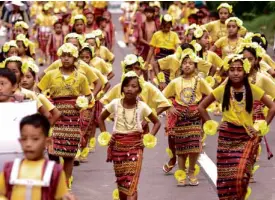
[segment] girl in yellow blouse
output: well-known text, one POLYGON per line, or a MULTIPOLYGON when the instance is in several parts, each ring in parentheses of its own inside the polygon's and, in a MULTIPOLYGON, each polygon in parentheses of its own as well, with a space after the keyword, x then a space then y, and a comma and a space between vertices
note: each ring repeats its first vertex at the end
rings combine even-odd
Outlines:
MULTIPOLYGON (((186 170, 186 162, 188 156, 189 158, 189 162, 188 177, 189 185, 196 186, 200 183, 199 182, 195 173, 195 165, 201 151, 201 136, 202 130, 201 125, 201 118, 197 109, 199 103, 204 95, 209 95, 212 91, 211 87, 201 78, 196 73, 196 69, 198 61, 198 57, 193 52, 189 52, 183 55, 181 76, 170 82, 163 92, 166 98, 172 98, 173 106, 168 110, 166 130, 169 136, 174 138, 174 144, 169 144, 172 152, 174 148, 173 158, 175 153, 178 157, 179 170, 184 174, 186 170)), ((174 167, 176 159, 173 159, 174 163, 168 163, 163 166, 163 170, 167 173, 174 167)), ((184 186, 187 184, 186 177, 185 178, 178 180, 178 186, 184 186)))
POLYGON ((221 49, 222 53, 222 58, 230 54, 232 54, 236 53, 237 47, 243 42, 243 38, 239 36, 238 32, 242 26, 243 23, 239 18, 235 17, 229 17, 231 18, 227 19, 225 23, 227 30, 228 35, 221 38, 214 43, 210 50, 214 52, 218 49, 221 49))
MULTIPOLYGON (((14 30, 13 31, 14 35, 14 39, 16 39, 17 35, 22 34, 26 36, 26 38, 30 39, 29 38, 29 27, 27 23, 23 21, 17 21, 14 26, 14 30)), ((29 40, 29 44, 30 52, 32 58, 35 59, 35 46, 34 42, 33 42, 29 40)))
POLYGON ((88 64, 89 64, 91 68, 98 76, 100 80, 102 85, 101 90, 96 97, 95 105, 92 109, 88 109, 83 112, 85 112, 83 115, 89 123, 88 126, 89 127, 86 132, 84 138, 85 136, 85 143, 81 145, 83 149, 80 155, 80 162, 84 162, 88 160, 87 159, 88 154, 84 152, 88 152, 90 151, 94 152, 95 150, 95 138, 96 128, 98 121, 99 115, 101 114, 103 106, 100 100, 103 94, 108 92, 109 88, 110 88, 110 84, 106 77, 96 68, 95 69, 95 65, 91 65, 90 62, 95 55, 93 47, 91 47, 86 43, 84 43, 80 52, 80 58, 88 64))
POLYGON ((20 34, 16 36, 16 43, 18 47, 18 55, 21 57, 22 61, 26 61, 31 60, 33 61, 33 58, 31 57, 30 44, 31 43, 29 39, 23 34, 20 34))
POLYGON ((48 72, 41 80, 38 84, 38 88, 43 92, 48 91, 49 95, 57 109, 61 111, 62 116, 55 124, 53 128, 53 151, 51 155, 63 157, 64 161, 64 169, 69 187, 71 187, 71 181, 69 181, 72 175, 74 158, 76 155, 81 137, 80 132, 80 105, 76 103, 78 97, 83 96, 88 98, 87 103, 91 100, 91 93, 87 79, 87 78, 76 69, 75 63, 78 57, 78 50, 73 44, 65 43, 59 48, 57 53, 61 60, 62 66, 54 70, 48 72))
MULTIPOLYGON (((146 64, 145 69, 147 69, 147 65, 149 65, 153 55, 154 55, 155 60, 157 60, 165 57, 174 53, 176 49, 181 42, 176 32, 171 31, 173 18, 170 16, 172 15, 166 14, 161 18, 161 30, 154 33, 151 40, 150 45, 150 49, 146 60, 146 64)), ((166 75, 166 81, 168 84, 169 80, 169 73, 164 71, 166 75)))
POLYGON ((229 79, 226 84, 218 87, 208 96, 201 102, 198 109, 203 119, 209 124, 210 117, 205 109, 216 100, 221 102, 223 115, 221 124, 219 127, 219 133, 217 155, 217 165, 218 171, 217 188, 219 199, 244 199, 246 195, 250 177, 257 152, 259 139, 259 132, 253 128, 253 101, 262 101, 269 109, 266 120, 267 124, 270 124, 275 113, 275 104, 265 95, 263 90, 253 84, 249 83, 248 76, 251 66, 248 60, 243 58, 243 55, 233 55, 226 57, 223 68, 228 72, 229 79), (224 188, 231 188, 231 190, 224 190, 224 188))
POLYGON ((15 40, 10 40, 12 41, 5 42, 3 46, 2 45, 2 49, 0 55, 0 68, 4 68, 4 60, 9 57, 14 56, 18 56, 18 47, 15 40))
MULTIPOLYGON (((227 36, 227 27, 225 23, 226 20, 230 17, 231 17, 233 11, 232 6, 227 3, 221 3, 217 8, 219 15, 220 20, 213 21, 204 25, 203 25, 209 33, 213 43, 217 41, 219 39, 225 36, 227 36)), ((240 36, 244 36, 246 34, 246 30, 242 25, 239 30, 239 34, 240 36)))
POLYGON ((197 26, 196 24, 192 24, 186 28, 185 33, 185 42, 188 43, 189 43, 193 40, 194 32, 197 26))
POLYGON ((116 181, 119 193, 119 199, 124 200, 128 199, 137 200, 138 198, 138 184, 142 166, 144 141, 142 145, 142 138, 149 137, 155 138, 161 124, 157 117, 153 113, 149 106, 138 98, 139 93, 143 90, 143 86, 142 82, 135 72, 132 71, 125 74, 122 81, 121 88, 124 97, 122 98, 115 99, 106 106, 99 119, 99 126, 102 133, 100 134, 111 134, 106 132, 107 130, 104 122, 112 113, 115 117, 112 137, 108 143, 108 147, 107 162, 113 162, 114 169, 117 180, 116 181), (153 127, 150 133, 145 130, 143 124, 146 120, 147 117, 153 123, 153 127))
POLYGON ((102 45, 101 44, 100 38, 96 35, 100 35, 102 34, 101 30, 96 30, 91 33, 85 35, 85 42, 89 43, 89 44, 95 48, 95 54, 99 57, 103 59, 105 61, 111 64, 114 62, 115 57, 113 53, 106 47, 102 45), (101 34, 99 33, 96 32, 101 32, 101 34))

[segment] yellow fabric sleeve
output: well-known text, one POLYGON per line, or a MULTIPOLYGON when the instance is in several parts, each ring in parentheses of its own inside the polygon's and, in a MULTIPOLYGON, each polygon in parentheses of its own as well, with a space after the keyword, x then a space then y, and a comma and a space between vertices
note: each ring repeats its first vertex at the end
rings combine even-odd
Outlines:
POLYGON ((46 109, 48 110, 46 111, 50 111, 54 109, 56 107, 44 96, 46 95, 40 94, 39 93, 38 98, 46 109))
POLYGON ((66 178, 65 173, 63 170, 62 173, 60 175, 59 180, 57 186, 55 197, 55 199, 62 199, 68 192, 67 184, 66 183, 66 178))
POLYGON ((0 198, 1 196, 1 195, 5 195, 6 191, 6 186, 4 174, 2 171, 0 174, 0 198))
POLYGON ((116 85, 104 95, 100 101, 102 103, 105 105, 109 103, 114 99, 116 98, 120 98, 121 96, 121 85, 120 83, 116 85))

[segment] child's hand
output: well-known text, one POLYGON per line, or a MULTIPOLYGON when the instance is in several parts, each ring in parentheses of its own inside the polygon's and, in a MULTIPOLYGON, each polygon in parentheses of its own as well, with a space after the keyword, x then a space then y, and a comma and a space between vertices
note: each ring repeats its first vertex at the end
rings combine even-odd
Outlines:
POLYGON ((165 82, 160 82, 159 85, 159 87, 161 91, 164 90, 167 85, 165 82))
POLYGON ((178 116, 182 114, 176 109, 176 108, 172 106, 173 107, 169 107, 171 108, 167 111, 173 115, 178 116))
POLYGON ((253 138, 257 136, 258 134, 259 136, 259 131, 258 131, 252 126, 248 126, 247 128, 249 132, 250 137, 253 138))
POLYGON ((14 99, 19 102, 23 102, 24 100, 24 96, 25 98, 24 94, 20 93, 15 93, 14 95, 14 99))

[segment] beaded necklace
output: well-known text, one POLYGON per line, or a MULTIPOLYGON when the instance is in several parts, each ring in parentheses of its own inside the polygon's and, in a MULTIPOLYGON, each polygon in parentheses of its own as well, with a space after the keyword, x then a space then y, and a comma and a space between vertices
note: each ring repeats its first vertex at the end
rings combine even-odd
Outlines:
POLYGON ((230 93, 232 101, 233 111, 238 115, 245 111, 245 107, 246 93, 245 87, 243 86, 241 90, 242 90, 243 96, 241 101, 237 101, 235 97, 235 93, 236 93, 235 89, 232 87, 230 89, 230 93))
POLYGON ((134 112, 132 120, 131 119, 129 123, 126 118, 126 114, 124 106, 123 105, 123 101, 122 103, 123 111, 122 115, 123 113, 124 126, 125 126, 127 130, 133 130, 137 122, 137 115, 138 101, 136 101, 135 108, 134 107, 134 112))
POLYGON ((198 77, 196 77, 195 80, 194 88, 191 87, 183 88, 183 80, 182 83, 182 89, 180 93, 181 100, 187 105, 189 105, 195 101, 195 95, 197 87, 198 81, 198 77), (185 100, 189 98, 189 101, 185 100))

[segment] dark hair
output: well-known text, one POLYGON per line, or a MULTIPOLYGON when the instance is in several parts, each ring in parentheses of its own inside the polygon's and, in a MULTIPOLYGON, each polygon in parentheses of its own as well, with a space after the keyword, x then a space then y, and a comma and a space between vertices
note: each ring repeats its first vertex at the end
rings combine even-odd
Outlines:
MULTIPOLYGON (((138 77, 125 77, 121 85, 121 95, 123 93, 123 89, 130 81, 134 79, 138 79, 138 77)), ((142 90, 141 86, 139 84, 139 92, 143 91, 142 90)))
MULTIPOLYGON (((252 112, 253 104, 253 97, 251 87, 249 83, 248 76, 245 76, 243 81, 245 88, 246 93, 246 97, 245 102, 246 100, 246 106, 245 108, 248 113, 250 113, 252 112)), ((229 110, 230 102, 231 95, 230 88, 232 84, 231 80, 229 78, 227 82, 227 84, 226 82, 224 93, 222 105, 222 111, 229 110)))
POLYGON ((28 69, 34 78, 35 80, 36 78, 36 73, 30 68, 28 69))
POLYGON ((191 50, 195 51, 194 46, 188 43, 184 43, 180 46, 182 50, 182 51, 188 48, 193 49, 191 50))
POLYGON ((23 75, 21 68, 22 66, 22 62, 18 61, 15 61, 9 60, 5 62, 5 68, 7 68, 7 64, 11 62, 13 62, 17 63, 17 67, 20 72, 21 76, 23 75))
POLYGON ((89 52, 91 56, 92 59, 93 57, 93 55, 91 50, 89 49, 91 48, 85 47, 81 49, 79 53, 80 54, 85 51, 89 52))
POLYGON ((152 13, 156 12, 155 11, 154 7, 148 6, 150 7, 146 7, 144 10, 145 14, 147 12, 152 13))
POLYGON ((50 128, 51 126, 49 120, 44 116, 40 114, 34 114, 24 117, 20 122, 20 131, 22 130, 25 125, 31 125, 35 127, 36 128, 41 128, 44 134, 44 136, 48 137, 50 128))
POLYGON ((106 18, 102 16, 98 16, 96 19, 96 25, 99 26, 102 21, 106 21, 107 19, 106 18))
POLYGON ((30 46, 26 47, 23 41, 21 40, 16 40, 16 42, 22 42, 22 43, 25 49, 26 48, 27 48, 26 55, 30 57, 32 57, 31 53, 30 52, 30 46))
POLYGON ((219 19, 219 15, 218 12, 214 11, 215 12, 210 12, 209 18, 210 17, 214 18, 219 19))
POLYGON ((6 68, 0 68, 0 77, 2 77, 6 78, 10 81, 12 85, 15 85, 17 82, 16 76, 15 75, 10 69, 6 68))
POLYGON ((253 36, 252 38, 252 42, 256 42, 257 43, 263 48, 266 50, 268 46, 268 42, 265 35, 263 34, 261 34, 261 37, 260 37, 258 36, 253 36), (264 39, 260 38, 262 37, 266 39, 265 40, 265 41, 262 40, 264 39))
MULTIPOLYGON (((245 47, 242 52, 243 54, 245 50, 246 51, 247 51, 251 53, 255 58, 255 59, 259 58, 257 56, 256 50, 253 48, 249 47, 245 47)), ((257 65, 251 66, 257 70, 261 69, 260 68, 260 65, 258 61, 256 64, 257 65)))
POLYGON ((73 24, 71 32, 76 33, 75 24, 76 21, 78 20, 82 20, 85 26, 85 23, 83 19, 77 19, 73 22, 75 23, 73 24))

